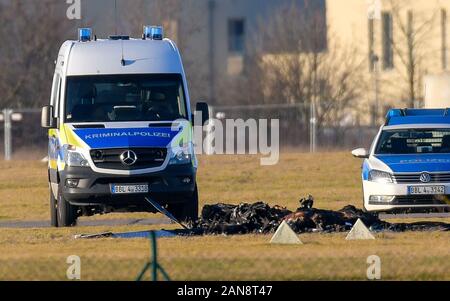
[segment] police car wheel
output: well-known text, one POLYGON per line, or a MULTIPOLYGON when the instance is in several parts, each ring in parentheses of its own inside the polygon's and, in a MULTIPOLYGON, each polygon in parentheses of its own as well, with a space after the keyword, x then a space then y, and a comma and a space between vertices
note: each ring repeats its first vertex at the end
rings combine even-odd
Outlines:
POLYGON ((77 208, 66 201, 62 195, 61 190, 60 188, 58 193, 57 208, 57 214, 58 220, 57 220, 59 228, 60 227, 71 227, 76 225, 77 215, 77 208))
POLYGON ((194 192, 191 197, 186 200, 183 204, 179 204, 171 206, 169 206, 171 210, 171 213, 181 222, 189 222, 196 221, 198 218, 199 203, 198 196, 198 191, 197 187, 196 187, 194 192))
POLYGON ((57 207, 57 202, 56 198, 55 198, 51 188, 49 189, 50 199, 50 211, 51 223, 51 227, 58 227, 57 207))

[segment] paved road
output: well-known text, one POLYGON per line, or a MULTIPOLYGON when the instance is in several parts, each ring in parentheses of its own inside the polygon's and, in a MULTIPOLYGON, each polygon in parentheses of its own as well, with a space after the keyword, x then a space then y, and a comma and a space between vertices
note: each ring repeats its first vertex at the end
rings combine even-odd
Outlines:
MULTIPOLYGON (((115 226, 138 225, 165 225, 173 223, 167 218, 154 218, 152 219, 120 219, 98 220, 83 220, 78 222, 78 226, 92 227, 97 226, 115 226)), ((0 228, 50 228, 50 221, 0 221, 0 228)))
POLYGON ((450 218, 450 213, 412 213, 408 214, 379 214, 379 218, 383 220, 384 219, 426 219, 424 220, 431 218, 450 218))
MULTIPOLYGON (((101 226, 116 226, 139 225, 165 225, 172 224, 171 220, 167 218, 154 218, 150 219, 116 219, 98 220, 92 219, 86 220, 82 220, 78 222, 78 226, 90 227, 101 226)), ((421 213, 417 214, 380 214, 379 216, 381 220, 388 219, 422 219, 426 220, 430 218, 450 218, 450 213, 438 213, 424 214, 421 213)), ((0 221, 0 228, 50 228, 50 221, 0 221)))

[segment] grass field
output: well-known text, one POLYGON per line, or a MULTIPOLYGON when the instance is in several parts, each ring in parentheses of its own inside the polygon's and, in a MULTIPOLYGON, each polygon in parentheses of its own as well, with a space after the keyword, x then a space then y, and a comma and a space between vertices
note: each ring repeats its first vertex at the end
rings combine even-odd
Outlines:
MULTIPOLYGON (((367 259, 368 255, 378 255, 382 260, 382 279, 441 279, 450 280, 450 232, 408 233, 377 233, 375 241, 344 241, 345 233, 335 234, 304 234, 300 236, 305 245, 293 246, 275 246, 268 244, 270 235, 219 236, 159 239, 159 254, 162 264, 173 279, 212 280, 289 280, 312 279, 366 279, 367 259)), ((361 207, 360 161, 352 158, 348 153, 326 153, 316 154, 282 153, 279 165, 268 167, 260 167, 258 157, 236 156, 200 157, 199 185, 201 204, 223 202, 231 203, 265 201, 273 205, 278 204, 293 210, 298 208, 298 198, 311 194, 316 198, 315 208, 338 209, 350 203, 361 207)), ((116 239, 74 240, 73 234, 112 231, 118 232, 176 227, 172 225, 158 226, 80 227, 69 229, 0 229, 0 280, 16 279, 25 280, 64 280, 66 276, 66 258, 70 255, 79 255, 82 261, 82 280, 134 280, 149 255, 149 242, 143 239, 123 240, 116 239)), ((48 190, 46 180, 46 167, 38 162, 24 161, 22 162, 0 163, 3 172, 0 176, 0 220, 39 220, 48 219, 48 190)), ((94 218, 141 217, 152 217, 148 214, 114 214, 94 218)))

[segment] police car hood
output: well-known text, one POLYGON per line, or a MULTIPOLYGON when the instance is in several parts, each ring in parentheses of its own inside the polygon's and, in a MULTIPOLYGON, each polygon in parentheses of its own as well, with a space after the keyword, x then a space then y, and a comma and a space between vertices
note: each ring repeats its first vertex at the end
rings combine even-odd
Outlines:
POLYGON ((450 172, 450 154, 420 154, 418 155, 375 155, 372 166, 377 165, 381 169, 395 173, 400 173, 409 172, 413 173, 420 172, 450 172))

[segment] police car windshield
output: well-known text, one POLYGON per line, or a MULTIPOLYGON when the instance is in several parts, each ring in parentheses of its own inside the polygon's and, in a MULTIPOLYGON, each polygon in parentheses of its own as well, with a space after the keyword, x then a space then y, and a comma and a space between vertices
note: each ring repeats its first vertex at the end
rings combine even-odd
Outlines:
POLYGON ((450 153, 450 129, 404 129, 400 130, 387 130, 383 131, 380 138, 375 151, 375 154, 416 154, 431 153, 435 154, 440 153, 450 153))
POLYGON ((187 114, 182 79, 180 75, 97 75, 93 76, 82 76, 68 77, 67 84, 65 115, 65 121, 70 123, 93 122, 116 122, 139 121, 171 121, 182 118, 187 119, 187 114))

